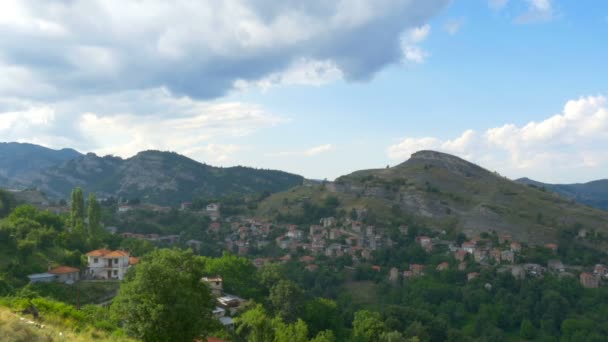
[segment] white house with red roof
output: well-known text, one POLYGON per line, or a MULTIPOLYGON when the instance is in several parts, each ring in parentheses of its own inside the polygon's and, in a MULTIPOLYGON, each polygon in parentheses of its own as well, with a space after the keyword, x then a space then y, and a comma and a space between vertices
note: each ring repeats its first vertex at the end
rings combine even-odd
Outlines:
POLYGON ((113 251, 105 249, 98 249, 90 252, 86 254, 88 260, 87 277, 95 279, 116 280, 122 280, 130 266, 138 262, 137 258, 130 256, 128 252, 119 250, 113 251))

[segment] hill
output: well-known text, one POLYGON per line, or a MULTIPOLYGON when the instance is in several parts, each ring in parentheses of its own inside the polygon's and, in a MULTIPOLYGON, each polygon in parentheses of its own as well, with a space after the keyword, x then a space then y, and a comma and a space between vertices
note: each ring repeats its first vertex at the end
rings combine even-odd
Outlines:
POLYGON ((457 229, 471 235, 493 230, 499 233, 507 233, 520 240, 536 243, 552 242, 557 240, 560 230, 584 227, 608 233, 608 212, 574 203, 555 194, 520 184, 452 155, 431 151, 421 151, 413 154, 406 162, 390 168, 358 171, 339 178, 334 182, 318 186, 304 186, 271 196, 260 204, 258 215, 293 220, 307 215, 311 223, 318 219, 314 213, 325 214, 331 211, 330 202, 339 203, 333 213, 339 215, 350 215, 383 225, 392 225, 414 220, 436 229, 457 229))
POLYGON ((0 143, 0 187, 8 188, 21 186, 22 179, 28 177, 23 174, 29 174, 38 172, 47 168, 75 158, 82 155, 74 149, 67 149, 55 150, 32 144, 11 142, 9 143, 0 143))
POLYGON ((587 205, 601 209, 608 210, 608 179, 592 181, 587 183, 567 184, 551 184, 539 182, 528 178, 522 178, 515 181, 517 182, 534 186, 552 191, 565 197, 587 205))
POLYGON ((68 198, 73 187, 80 186, 87 192, 94 191, 101 197, 115 196, 130 199, 138 198, 143 201, 159 204, 174 204, 200 197, 218 197, 236 194, 240 195, 267 191, 275 193, 303 183, 303 177, 285 172, 250 168, 241 166, 224 168, 215 167, 203 164, 176 153, 156 151, 145 151, 127 159, 110 156, 101 157, 91 153, 68 160, 56 166, 30 173, 20 179, 20 185, 27 187, 35 187, 51 198, 68 198))

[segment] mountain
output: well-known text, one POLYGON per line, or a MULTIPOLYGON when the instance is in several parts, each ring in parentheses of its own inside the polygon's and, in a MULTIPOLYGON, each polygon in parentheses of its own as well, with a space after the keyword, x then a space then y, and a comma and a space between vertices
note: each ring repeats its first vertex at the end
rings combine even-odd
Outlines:
POLYGON ((318 186, 312 185, 304 186, 273 195, 260 204, 258 214, 262 216, 297 219, 315 212, 327 213, 327 204, 337 201, 329 199, 335 197, 338 201, 337 213, 361 213, 381 225, 390 225, 405 219, 414 219, 436 229, 445 229, 452 227, 471 235, 493 230, 499 233, 507 233, 522 241, 539 242, 556 241, 560 230, 575 227, 583 227, 608 232, 608 212, 577 204, 552 193, 520 184, 452 155, 431 151, 421 151, 413 154, 406 162, 390 168, 358 171, 341 177, 334 182, 318 186))
POLYGON ((516 182, 550 190, 565 197, 590 206, 606 210, 608 210, 608 179, 598 180, 580 184, 551 184, 543 183, 527 178, 516 179, 516 182))
POLYGON ((92 153, 82 155, 46 169, 30 172, 19 178, 19 184, 26 187, 34 187, 44 192, 51 198, 68 198, 73 187, 80 186, 86 191, 95 191, 99 197, 116 196, 130 199, 138 198, 146 202, 167 205, 173 204, 199 197, 214 197, 234 194, 239 195, 266 191, 273 192, 281 191, 303 183, 303 177, 285 172, 241 167, 220 168, 203 164, 176 153, 156 151, 145 151, 127 159, 111 156, 100 157, 92 153))
POLYGON ((9 143, 0 143, 0 186, 5 187, 19 187, 21 183, 21 179, 27 175, 35 173, 50 167, 75 158, 82 155, 74 149, 67 149, 55 150, 32 144, 11 142, 9 143))

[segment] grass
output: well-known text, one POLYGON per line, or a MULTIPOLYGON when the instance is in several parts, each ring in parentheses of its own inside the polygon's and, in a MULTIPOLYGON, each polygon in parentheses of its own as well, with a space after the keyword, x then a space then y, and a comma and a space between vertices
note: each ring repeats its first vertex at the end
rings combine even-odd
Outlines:
POLYGON ((78 342, 83 341, 133 341, 133 340, 94 329, 85 329, 80 331, 66 326, 62 326, 60 322, 54 319, 46 319, 40 322, 31 323, 31 317, 23 317, 14 313, 7 308, 0 307, 0 341, 7 342, 22 342, 55 341, 74 341, 78 342))

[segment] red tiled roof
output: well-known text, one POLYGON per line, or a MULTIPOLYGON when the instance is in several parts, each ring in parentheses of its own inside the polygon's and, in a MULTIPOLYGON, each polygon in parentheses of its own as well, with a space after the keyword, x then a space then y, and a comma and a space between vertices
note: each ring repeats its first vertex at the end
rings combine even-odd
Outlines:
POLYGON ((129 264, 131 265, 135 265, 139 263, 139 258, 132 256, 130 257, 129 258, 129 264))
POLYGON ((110 250, 106 249, 97 249, 99 250, 94 250, 86 254, 88 256, 96 257, 103 256, 111 252, 110 250))
POLYGON ((48 271, 48 273, 53 274, 63 274, 76 273, 80 271, 78 268, 75 268, 67 266, 59 266, 48 271))
POLYGON ((302 256, 299 260, 302 262, 306 262, 306 263, 314 261, 316 259, 312 256, 302 256))
POLYGON ((106 249, 99 249, 90 252, 86 254, 87 256, 96 257, 118 257, 129 256, 129 253, 125 251, 117 250, 118 251, 113 251, 106 249))

